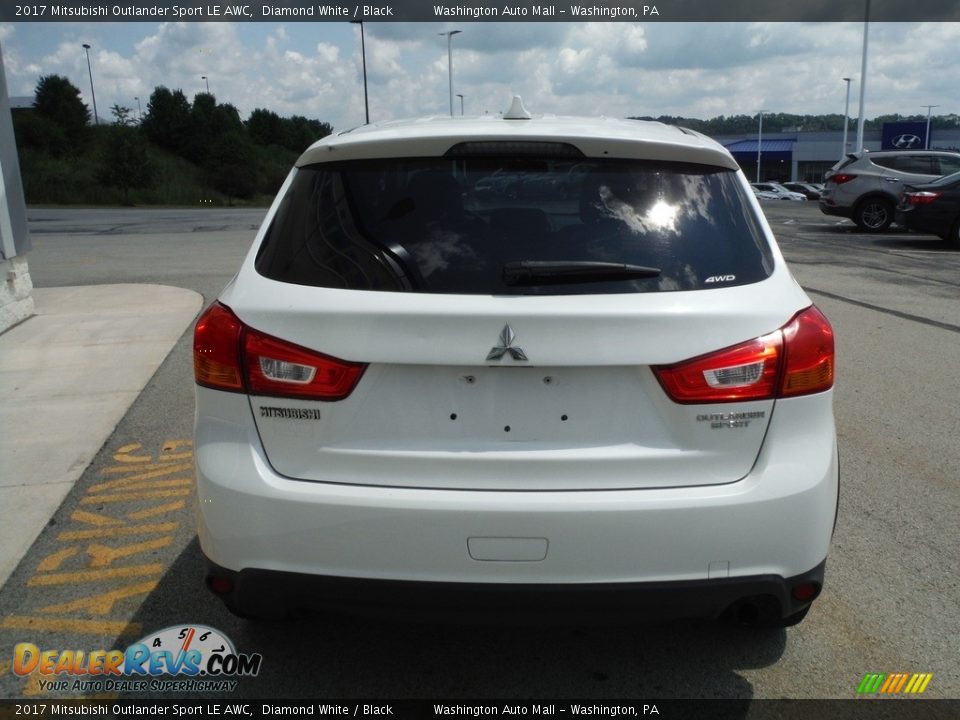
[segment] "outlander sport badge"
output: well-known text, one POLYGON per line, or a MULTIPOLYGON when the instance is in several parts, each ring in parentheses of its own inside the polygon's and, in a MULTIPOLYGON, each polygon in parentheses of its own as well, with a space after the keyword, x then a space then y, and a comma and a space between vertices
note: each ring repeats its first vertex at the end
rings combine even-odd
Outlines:
POLYGON ((502 330, 499 338, 500 344, 492 348, 487 356, 486 360, 500 360, 505 354, 509 352, 512 358, 517 361, 527 361, 528 359, 521 347, 512 346, 516 335, 508 323, 502 330))

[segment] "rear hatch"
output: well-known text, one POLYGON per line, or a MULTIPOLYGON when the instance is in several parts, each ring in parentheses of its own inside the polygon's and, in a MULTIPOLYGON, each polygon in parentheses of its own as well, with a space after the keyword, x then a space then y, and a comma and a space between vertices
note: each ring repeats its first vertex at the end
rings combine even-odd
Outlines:
POLYGON ((776 261, 741 181, 731 169, 656 161, 596 161, 538 149, 528 157, 490 155, 327 163, 298 169, 256 255, 221 299, 246 328, 247 370, 260 378, 247 391, 265 453, 278 474, 305 481, 445 489, 540 490, 683 487, 733 482, 747 475, 757 458, 773 408, 772 394, 741 393, 739 389, 769 379, 756 345, 722 357, 709 389, 692 400, 663 378, 672 365, 773 333, 809 302, 776 261), (520 193, 490 179, 510 175, 525 179, 520 193), (320 377, 331 378, 331 388, 310 394, 320 377))

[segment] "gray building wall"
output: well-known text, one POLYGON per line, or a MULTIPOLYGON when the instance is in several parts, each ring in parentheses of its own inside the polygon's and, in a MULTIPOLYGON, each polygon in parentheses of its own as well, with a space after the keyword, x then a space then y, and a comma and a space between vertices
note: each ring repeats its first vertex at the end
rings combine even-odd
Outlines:
MULTIPOLYGON (((842 131, 816 132, 765 132, 763 134, 763 140, 794 140, 789 181, 821 181, 823 172, 841 159, 842 131)), ((930 149, 960 149, 960 127, 952 129, 931 129, 930 149)), ((869 151, 881 150, 882 135, 880 131, 866 131, 864 135, 864 147, 869 151)), ((714 140, 725 146, 744 140, 757 140, 757 134, 748 134, 713 136, 714 140)), ((856 127, 852 123, 848 133, 848 152, 852 152, 856 141, 856 127)), ((748 172, 748 177, 753 179, 753 175, 748 172)), ((756 167, 754 158, 753 169, 756 167)))

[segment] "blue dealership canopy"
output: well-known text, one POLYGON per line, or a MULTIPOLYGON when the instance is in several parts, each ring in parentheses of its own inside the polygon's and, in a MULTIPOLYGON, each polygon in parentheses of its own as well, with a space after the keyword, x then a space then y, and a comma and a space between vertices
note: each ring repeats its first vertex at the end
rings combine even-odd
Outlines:
MULTIPOLYGON (((792 152, 795 139, 763 139, 761 153, 775 152, 784 152, 788 153, 792 152)), ((758 149, 758 142, 755 138, 750 140, 742 140, 725 146, 728 151, 732 154, 737 153, 757 153, 758 149)))

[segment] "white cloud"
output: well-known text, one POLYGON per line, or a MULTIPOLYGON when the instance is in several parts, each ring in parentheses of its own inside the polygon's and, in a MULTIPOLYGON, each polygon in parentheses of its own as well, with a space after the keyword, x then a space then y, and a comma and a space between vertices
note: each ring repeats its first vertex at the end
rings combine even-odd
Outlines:
MULTIPOLYGON (((842 112, 845 86, 840 78, 853 76, 852 97, 856 99, 862 35, 862 23, 801 24, 569 23, 365 23, 370 114, 373 121, 448 112, 447 42, 436 33, 450 28, 464 31, 453 38, 454 92, 464 94, 467 113, 498 112, 507 108, 511 94, 521 94, 532 113, 713 116, 754 113, 760 106, 775 112, 820 114, 842 112)), ((42 36, 54 41, 37 42, 37 25, 0 25, 10 93, 27 94, 41 74, 62 73, 80 88, 88 104, 89 81, 81 42, 89 42, 100 115, 114 103, 130 107, 138 95, 144 103, 156 85, 183 89, 189 98, 206 87, 200 77, 206 75, 217 100, 234 104, 244 117, 257 107, 322 119, 341 129, 362 123, 364 110, 359 27, 345 23, 309 25, 205 23, 100 25, 43 24, 42 36)), ((955 66, 956 48, 960 46, 960 23, 875 23, 871 27, 866 115, 922 113, 925 103, 940 104, 939 114, 960 112, 955 66)))

